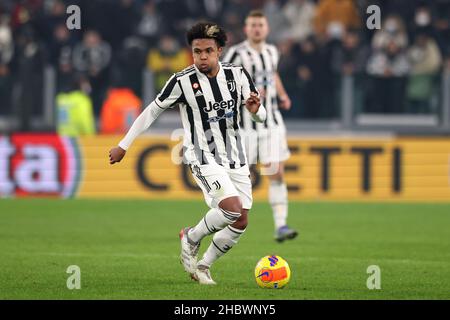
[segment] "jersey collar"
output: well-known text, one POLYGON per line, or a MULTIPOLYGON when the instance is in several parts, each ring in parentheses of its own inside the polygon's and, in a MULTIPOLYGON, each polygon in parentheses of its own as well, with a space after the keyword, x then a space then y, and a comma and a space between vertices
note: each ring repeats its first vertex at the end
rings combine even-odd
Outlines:
MULTIPOLYGON (((194 67, 196 71, 199 76, 199 77, 203 77, 209 79, 209 77, 200 71, 194 63, 194 67)), ((219 63, 219 68, 218 72, 215 77, 212 78, 218 78, 219 76, 223 71, 223 67, 221 62, 219 60, 218 65, 219 63)))
POLYGON ((253 52, 257 54, 258 55, 262 53, 266 47, 267 43, 265 42, 264 41, 261 47, 261 52, 256 50, 256 49, 253 48, 248 40, 245 40, 244 42, 247 48, 248 49, 253 52))

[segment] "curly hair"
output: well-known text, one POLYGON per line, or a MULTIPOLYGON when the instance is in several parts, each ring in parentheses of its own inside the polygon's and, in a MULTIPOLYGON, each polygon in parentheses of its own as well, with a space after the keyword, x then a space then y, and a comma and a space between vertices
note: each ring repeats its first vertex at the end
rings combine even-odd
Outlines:
POLYGON ((200 22, 191 27, 191 29, 187 33, 186 37, 187 41, 191 47, 193 40, 198 39, 214 39, 219 47, 225 47, 227 40, 227 36, 225 30, 215 23, 209 22, 200 22))

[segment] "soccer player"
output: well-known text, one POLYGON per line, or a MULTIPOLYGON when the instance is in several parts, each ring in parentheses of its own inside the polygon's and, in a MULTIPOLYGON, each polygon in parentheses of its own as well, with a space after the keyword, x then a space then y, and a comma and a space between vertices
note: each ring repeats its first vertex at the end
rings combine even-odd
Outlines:
POLYGON ((187 40, 192 49, 194 64, 171 77, 157 97, 139 116, 118 146, 109 150, 110 163, 120 162, 135 138, 152 124, 157 117, 166 109, 178 105, 185 133, 183 143, 183 156, 190 168, 195 180, 204 193, 205 200, 210 209, 196 226, 183 228, 180 232, 181 246, 180 259, 186 271, 201 284, 215 284, 209 271, 212 264, 237 243, 247 227, 247 217, 252 205, 252 188, 246 155, 239 129, 240 107, 243 104, 253 120, 260 122, 266 120, 266 111, 259 98, 259 94, 250 76, 243 67, 219 62, 227 38, 224 30, 216 24, 205 22, 194 25, 187 33, 187 40), (197 262, 197 256, 201 241, 205 236, 214 234, 211 243, 201 260, 197 262))
POLYGON ((279 55, 277 48, 265 42, 269 32, 267 17, 260 11, 250 11, 245 21, 244 29, 247 39, 243 42, 229 48, 224 58, 225 61, 242 66, 249 71, 261 95, 262 103, 267 111, 267 119, 261 123, 250 122, 250 115, 246 110, 242 110, 242 121, 241 126, 246 132, 246 145, 249 164, 255 164, 258 158, 263 167, 263 171, 268 176, 270 183, 268 195, 273 214, 275 230, 275 239, 280 242, 295 238, 299 232, 287 226, 288 206, 288 195, 287 188, 284 178, 284 162, 291 156, 287 145, 286 130, 283 119, 278 107, 287 110, 291 109, 291 101, 285 90, 277 70, 279 55), (278 98, 281 103, 278 105, 278 98))

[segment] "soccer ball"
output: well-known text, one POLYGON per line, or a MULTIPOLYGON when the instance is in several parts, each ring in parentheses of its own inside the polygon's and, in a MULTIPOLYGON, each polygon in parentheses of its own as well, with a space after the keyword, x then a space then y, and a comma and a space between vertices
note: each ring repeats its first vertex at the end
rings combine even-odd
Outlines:
POLYGON ((291 273, 290 268, 287 262, 281 257, 276 255, 266 256, 260 259, 255 268, 255 278, 258 285, 262 288, 269 288, 278 289, 282 288, 287 285, 290 279, 291 273))

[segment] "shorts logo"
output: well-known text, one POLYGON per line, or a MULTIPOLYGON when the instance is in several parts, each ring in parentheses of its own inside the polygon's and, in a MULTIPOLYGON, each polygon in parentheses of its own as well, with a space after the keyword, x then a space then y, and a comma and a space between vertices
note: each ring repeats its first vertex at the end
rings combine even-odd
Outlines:
POLYGON ((220 190, 221 189, 221 185, 220 184, 218 181, 214 181, 213 184, 213 185, 216 189, 214 190, 220 190))

